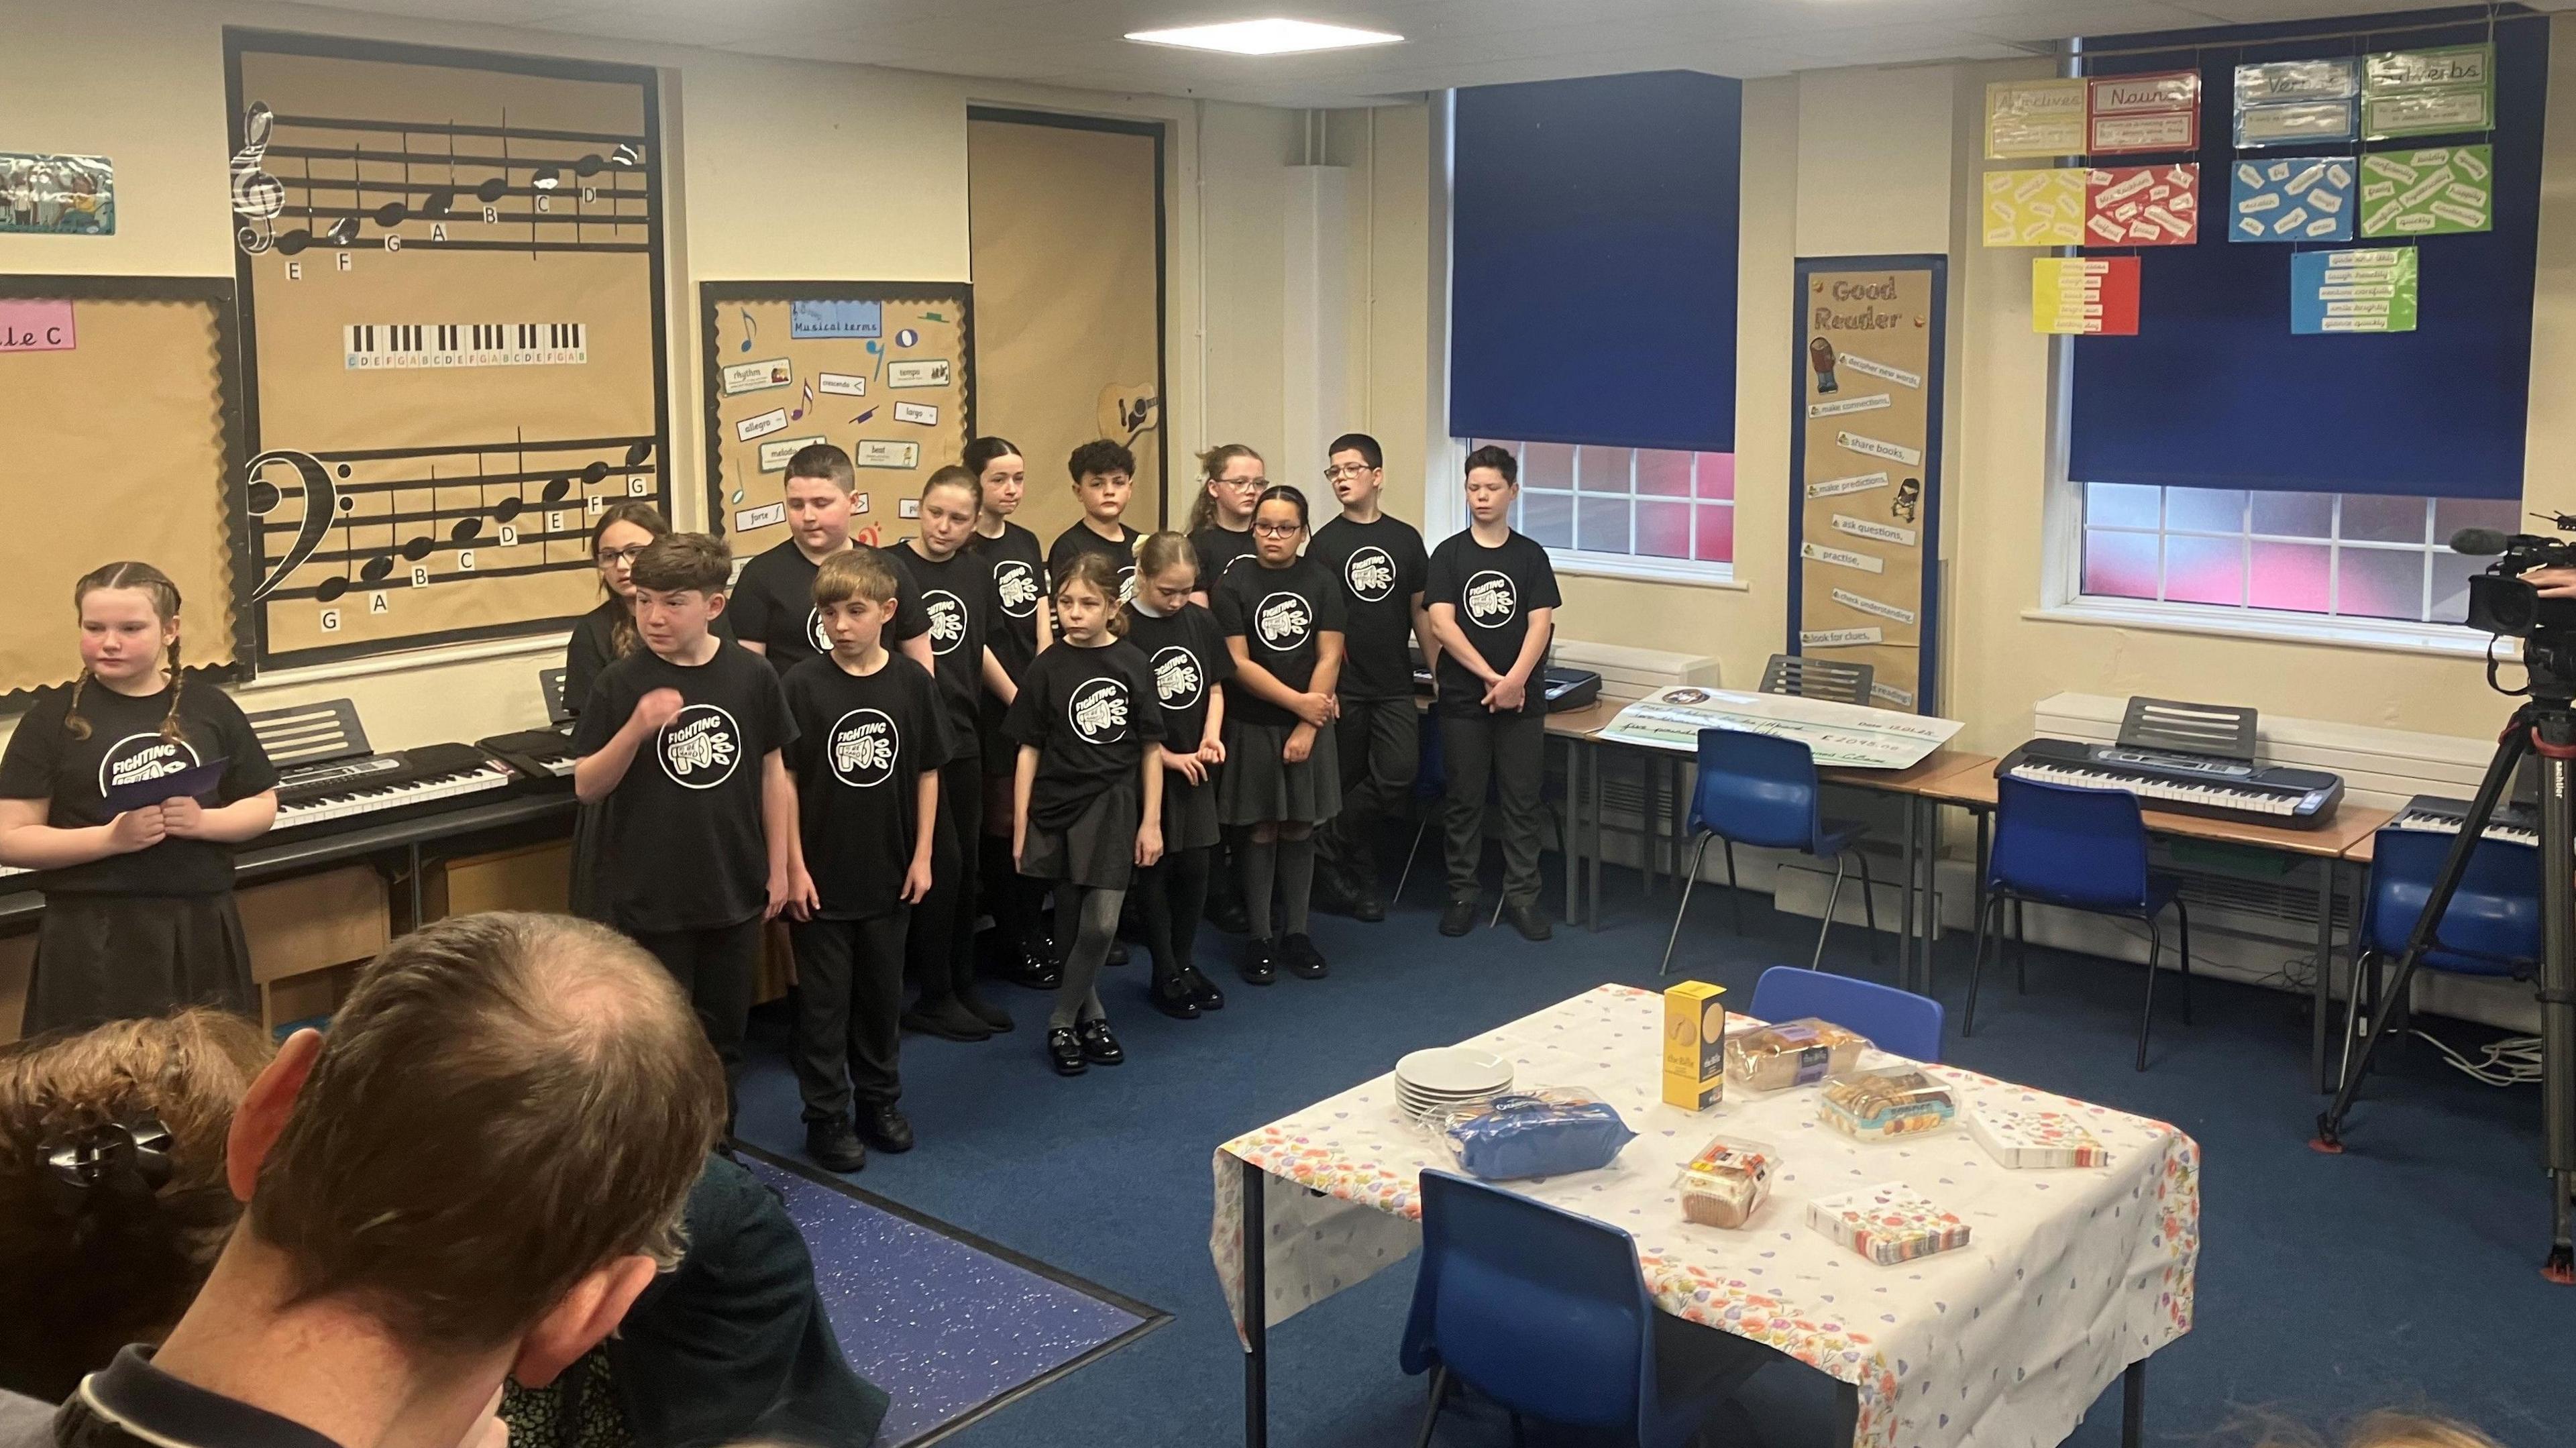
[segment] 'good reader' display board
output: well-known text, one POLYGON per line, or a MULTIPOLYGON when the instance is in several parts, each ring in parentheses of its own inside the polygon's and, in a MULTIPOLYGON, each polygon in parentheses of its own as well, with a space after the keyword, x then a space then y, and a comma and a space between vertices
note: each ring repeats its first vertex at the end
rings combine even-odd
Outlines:
POLYGON ((1936 256, 1801 259, 1797 264, 1798 342, 1791 479, 1800 492, 1792 507, 1789 650, 1873 666, 1872 697, 1877 707, 1934 713, 1940 429, 1942 407, 1945 262, 1936 256))
POLYGON ((71 679, 81 669, 71 594, 75 579, 104 564, 129 559, 150 562, 172 577, 182 596, 182 662, 192 666, 231 666, 249 659, 250 640, 238 602, 239 518, 226 499, 243 458, 234 363, 233 286, 220 278, 0 277, 0 397, 7 398, 9 457, 14 477, 12 542, 0 551, 16 602, 0 624, 0 704, 24 705, 29 690, 71 679))
POLYGON ((610 499, 645 498, 668 508, 658 124, 653 71, 264 33, 226 32, 232 94, 230 185, 252 410, 241 504, 252 517, 253 598, 264 663, 308 663, 459 640, 559 630, 597 601, 586 534, 610 499))
POLYGON ((852 456, 860 501, 852 530, 864 540, 892 540, 915 531, 899 523, 933 471, 956 462, 974 435, 971 290, 966 283, 706 283, 701 286, 710 516, 740 561, 785 540, 784 473, 792 454, 813 443, 833 442, 852 456))

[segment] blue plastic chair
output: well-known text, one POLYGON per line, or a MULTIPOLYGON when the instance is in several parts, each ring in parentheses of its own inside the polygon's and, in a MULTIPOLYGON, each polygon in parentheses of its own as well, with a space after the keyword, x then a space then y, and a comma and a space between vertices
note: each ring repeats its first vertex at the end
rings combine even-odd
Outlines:
POLYGON ((1784 966, 1767 968, 1757 982, 1749 1011, 1753 1016, 1772 1022, 1815 1017, 1868 1037, 1878 1049, 1919 1061, 1938 1062, 1945 1014, 1939 1001, 1865 980, 1784 966))
POLYGON ((2013 905, 2015 955, 2026 971, 2026 938, 2021 927, 2023 903, 2032 902, 2141 920, 2151 933, 2136 1069, 2145 1070, 2154 992, 2161 956, 2160 914, 2170 905, 2177 914, 2180 930, 2184 1022, 2190 1023, 2190 961, 2187 908, 2179 897, 2179 881, 2148 869, 2148 839, 2137 798, 2127 791, 2066 786, 2005 776, 1998 776, 1996 828, 1967 999, 1962 1036, 1972 1035, 1979 982, 1989 937, 2000 938, 2004 905, 2013 905))
POLYGON ((1424 714, 1419 723, 1418 739, 1417 772, 1411 793, 1414 806, 1420 817, 1393 899, 1400 901, 1425 838, 1440 814, 1440 805, 1446 794, 1445 753, 1437 708, 1424 714))
MULTIPOLYGON (((2538 848, 2517 842, 2482 838, 2474 847, 2465 872, 2420 964, 2427 969, 2492 977, 2530 978, 2537 970, 2542 956, 2542 874, 2538 848)), ((2389 828, 2376 832, 2354 989, 2350 992, 2344 1035, 2347 1071, 2363 993, 2358 987, 2359 974, 2401 959, 2456 836, 2447 833, 2389 828)))
POLYGON ((1877 954, 1873 882, 1867 856, 1851 848, 1866 832, 1865 824, 1826 820, 1821 813, 1821 791, 1811 749, 1801 741, 1743 731, 1711 728, 1698 732, 1697 781, 1687 824, 1696 842, 1659 973, 1666 974, 1710 838, 1724 843, 1731 903, 1739 935, 1742 927, 1733 845, 1739 841, 1757 847, 1790 850, 1836 861, 1835 877, 1809 969, 1817 968, 1831 928, 1848 860, 1858 858, 1864 882, 1864 907, 1873 962, 1877 954))
POLYGON ((1609 1431, 1640 1448, 1682 1448, 1744 1379, 1773 1355, 1760 1345, 1661 1314, 1653 1305, 1629 1232, 1456 1174, 1427 1170, 1419 1176, 1424 1247, 1399 1361, 1407 1375, 1432 1371, 1431 1400, 1415 1448, 1427 1448, 1453 1383, 1464 1382, 1500 1403, 1513 1417, 1516 1441, 1521 1417, 1609 1431))

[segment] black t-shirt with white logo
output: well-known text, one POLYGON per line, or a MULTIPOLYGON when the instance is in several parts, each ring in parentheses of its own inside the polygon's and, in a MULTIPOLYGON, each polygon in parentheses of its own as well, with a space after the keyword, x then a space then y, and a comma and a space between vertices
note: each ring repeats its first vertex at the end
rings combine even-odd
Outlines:
MULTIPOLYGON (((1345 631, 1342 591, 1338 581, 1314 558, 1300 557, 1284 568, 1272 569, 1256 561, 1228 571, 1221 579, 1212 599, 1215 615, 1227 637, 1245 637, 1250 662, 1260 665, 1287 687, 1302 692, 1309 688, 1319 657, 1321 635, 1345 631)), ((1228 684, 1228 715, 1246 722, 1288 727, 1300 722, 1292 712, 1255 696, 1239 677, 1228 684)))
POLYGON ((905 540, 888 551, 917 587, 928 624, 927 634, 934 657, 934 675, 948 712, 949 727, 959 741, 976 739, 983 684, 982 661, 992 616, 991 577, 984 560, 961 549, 944 562, 933 562, 917 550, 917 540, 905 540))
MULTIPOLYGON (((781 675, 804 659, 830 652, 831 645, 813 598, 813 587, 821 565, 806 557, 791 538, 756 556, 741 570, 723 616, 731 619, 734 638, 763 645, 770 664, 781 675)), ((889 649, 927 631, 929 623, 917 588, 890 549, 877 551, 896 572, 898 609, 884 642, 889 649)))
POLYGON ((1047 566, 1050 588, 1065 577, 1076 557, 1085 552, 1096 552, 1108 557, 1119 578, 1119 597, 1112 603, 1124 603, 1134 595, 1135 545, 1143 535, 1123 523, 1119 525, 1123 538, 1114 542, 1093 531, 1086 521, 1078 521, 1057 537, 1047 553, 1047 566))
POLYGON ((1044 553, 1032 531, 1006 520, 998 537, 977 534, 969 540, 968 551, 988 566, 993 607, 989 623, 988 641, 1007 676, 1017 683, 1037 653, 1037 610, 1047 591, 1044 553))
POLYGON ((1411 601, 1424 587, 1429 560, 1420 534, 1411 524, 1383 515, 1364 525, 1339 516, 1316 530, 1307 553, 1342 582, 1345 598, 1345 659, 1337 687, 1341 697, 1364 700, 1409 698, 1414 690, 1408 642, 1412 628, 1411 601))
POLYGON ((852 675, 828 655, 809 660, 790 671, 782 683, 797 735, 785 754, 798 783, 803 854, 827 919, 862 919, 896 909, 917 836, 917 784, 921 774, 947 763, 955 747, 933 679, 903 655, 889 653, 884 665, 871 675, 852 675))
MULTIPOLYGON (((599 675, 621 652, 617 645, 618 624, 630 616, 630 606, 612 596, 574 622, 567 643, 564 703, 566 714, 577 716, 586 704, 599 675)), ((722 638, 734 638, 735 611, 731 606, 712 620, 709 631, 722 638)), ((642 650, 643 644, 630 632, 626 651, 642 650)))
POLYGON ((788 746, 797 737, 777 673, 747 650, 727 641, 703 666, 679 666, 643 649, 611 664, 603 673, 573 735, 574 753, 585 757, 599 751, 627 723, 642 696, 659 688, 677 689, 687 703, 679 715, 639 747, 621 781, 604 803, 613 864, 604 886, 618 925, 639 934, 711 928, 741 923, 761 913, 766 903, 767 857, 762 810, 762 775, 765 756, 788 746))
POLYGON ((1204 740, 1209 694, 1234 672, 1233 658, 1213 614, 1196 604, 1185 604, 1179 611, 1157 618, 1131 607, 1127 641, 1144 655, 1151 670, 1165 732, 1164 746, 1181 753, 1194 752, 1204 740))
POLYGON ((1208 594, 1212 605, 1217 583, 1223 576, 1239 568, 1258 566, 1253 535, 1249 527, 1238 531, 1211 524, 1190 534, 1189 538, 1199 563, 1198 591, 1208 594))
MULTIPOLYGON (((1476 541, 1471 531, 1462 531, 1444 540, 1432 554, 1424 590, 1426 607, 1445 602, 1455 607, 1460 632, 1494 671, 1508 673, 1528 636, 1530 610, 1561 606, 1555 575, 1544 547, 1514 530, 1500 547, 1487 548, 1476 541)), ((1438 701, 1445 712, 1463 715, 1482 714, 1483 683, 1476 674, 1444 652, 1437 669, 1438 701)), ((1543 658, 1530 679, 1522 713, 1544 713, 1543 658)))
POLYGON ((1031 790, 1030 821, 1036 827, 1059 831, 1070 826, 1094 798, 1123 778, 1137 781, 1146 745, 1162 740, 1165 732, 1152 672, 1144 655, 1123 639, 1097 648, 1084 648, 1059 640, 1035 659, 1005 722, 1006 734, 1018 744, 1037 747, 1042 758, 1031 790))
MULTIPOLYGON (((64 830, 107 825, 115 818, 104 797, 111 788, 224 760, 227 766, 216 790, 196 796, 201 805, 218 808, 276 787, 277 774, 238 705, 215 684, 191 674, 180 689, 177 741, 161 734, 172 705, 168 689, 138 698, 120 694, 93 680, 80 690, 79 713, 88 726, 87 739, 73 739, 65 727, 73 688, 67 685, 42 691, 20 720, 0 761, 0 798, 50 800, 46 824, 64 830)), ((42 881, 47 892, 202 897, 233 888, 233 846, 217 842, 167 838, 150 848, 48 873, 42 881)))

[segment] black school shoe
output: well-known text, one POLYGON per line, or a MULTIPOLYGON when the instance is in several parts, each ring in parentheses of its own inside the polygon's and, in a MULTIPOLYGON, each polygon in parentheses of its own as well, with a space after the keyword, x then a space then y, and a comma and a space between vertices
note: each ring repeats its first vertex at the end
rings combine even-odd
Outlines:
POLYGON ((1281 958, 1280 946, 1277 941, 1257 938, 1247 941, 1245 956, 1238 973, 1246 983, 1256 986, 1268 986, 1275 983, 1281 958))
POLYGON ((968 991, 960 991, 956 999, 965 1011, 986 1026, 992 1034, 1009 1033, 1015 1029, 1013 1020, 1007 1010, 996 1004, 982 999, 979 994, 968 991))
POLYGON ((1364 923, 1380 923, 1386 919, 1387 906, 1380 896, 1373 875, 1354 878, 1350 917, 1364 923))
POLYGON ((1046 1048, 1054 1071, 1061 1076, 1077 1076, 1086 1073, 1088 1064, 1083 1046, 1074 1029, 1065 1027, 1050 1027, 1046 1036, 1046 1048))
POLYGON ((1149 1001, 1158 1010, 1175 1019, 1187 1020, 1199 1018, 1201 1008, 1185 971, 1158 977, 1149 989, 1149 1001))
POLYGON ((1328 965, 1307 934, 1295 933, 1283 937, 1277 953, 1291 973, 1302 979, 1314 980, 1324 978, 1328 973, 1328 965))
POLYGON ((1225 995, 1193 964, 1184 968, 1184 978, 1195 1002, 1201 1013, 1222 1010, 1225 1005, 1225 995))
POLYGON ((1505 904, 1502 917, 1526 940, 1533 942, 1543 942, 1552 938, 1552 929, 1547 919, 1535 904, 1505 904))
POLYGON ((900 1154, 912 1150, 915 1144, 913 1129, 904 1113, 893 1103, 861 1108, 858 1123, 859 1134, 873 1149, 890 1154, 900 1154))
POLYGON ((1471 932, 1480 902, 1474 898, 1452 899, 1443 909, 1438 926, 1439 931, 1443 936, 1462 937, 1471 932))
POLYGON ((857 1172, 865 1167, 867 1159, 866 1148, 845 1116, 828 1121, 808 1122, 806 1133, 806 1155, 819 1166, 830 1172, 845 1174, 857 1172))
POLYGON ((1113 938, 1104 959, 1104 966, 1115 967, 1127 965, 1131 959, 1131 953, 1126 943, 1122 940, 1113 938))
POLYGON ((1053 954, 1051 943, 1038 938, 1006 949, 1004 958, 995 973, 1001 980, 1030 989, 1051 992, 1061 985, 1061 969, 1053 954))
POLYGON ((990 1039, 993 1030, 952 997, 904 1011, 899 1018, 900 1028, 955 1041, 974 1042, 990 1039))
POLYGON ((1124 1052, 1104 1018, 1095 1018, 1080 1022, 1076 1030, 1082 1051, 1090 1063, 1105 1066, 1116 1066, 1125 1060, 1124 1052))

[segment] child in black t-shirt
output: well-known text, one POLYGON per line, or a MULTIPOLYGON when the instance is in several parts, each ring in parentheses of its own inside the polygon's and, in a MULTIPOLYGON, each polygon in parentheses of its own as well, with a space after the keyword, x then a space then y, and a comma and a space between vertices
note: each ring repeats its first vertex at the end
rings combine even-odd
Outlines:
POLYGON ((732 1084, 738 1081, 762 924, 787 904, 796 854, 795 788, 782 758, 796 731, 776 671, 748 650, 710 631, 725 607, 730 558, 723 541, 706 535, 674 533, 654 542, 634 561, 635 623, 645 647, 604 669, 574 734, 576 796, 586 803, 606 801, 604 902, 614 922, 662 961, 689 995, 732 1084))
POLYGON ((1051 992, 1060 982, 1060 968, 1042 926, 1044 885, 1021 878, 1011 864, 1012 786, 1017 747, 1001 726, 1030 662, 1054 639, 1047 606, 1045 550, 1031 531, 1012 520, 1025 498, 1026 464, 1018 446, 1005 438, 986 436, 970 441, 960 462, 976 476, 981 492, 978 520, 968 548, 989 570, 994 607, 987 643, 1002 673, 981 701, 980 731, 984 758, 983 815, 979 873, 995 928, 984 940, 996 974, 1015 983, 1051 992))
POLYGON ((180 665, 180 593, 169 577, 149 564, 123 561, 94 570, 73 585, 83 671, 73 684, 43 691, 18 724, 0 761, 0 863, 36 871, 46 899, 23 1016, 23 1034, 159 1014, 187 1005, 210 1005, 256 1017, 260 1005, 233 893, 234 847, 267 832, 277 816, 276 773, 238 705, 207 681, 189 679, 180 665))
POLYGON ((1163 765, 1153 745, 1165 734, 1151 670, 1142 654, 1121 639, 1116 575, 1107 557, 1085 552, 1055 579, 1054 599, 1059 639, 1032 664, 1005 724, 1020 747, 1015 776, 1014 859, 1022 874, 1056 881, 1058 937, 1064 946, 1063 977, 1047 1032, 1047 1051, 1058 1074, 1079 1075, 1088 1064, 1115 1065, 1124 1059, 1094 987, 1110 946, 1133 870, 1160 859, 1163 765))
POLYGON ((1316 562, 1298 555, 1308 522, 1305 497, 1297 487, 1275 485, 1262 492, 1253 519, 1257 561, 1222 576, 1215 589, 1215 613, 1235 662, 1225 726, 1226 761, 1218 795, 1223 823, 1249 829, 1236 849, 1252 939, 1240 972, 1249 984, 1269 985, 1283 966, 1302 978, 1321 978, 1328 967, 1306 931, 1316 853, 1314 831, 1337 814, 1342 799, 1333 722, 1345 627, 1340 584, 1316 562), (1271 901, 1275 883, 1280 909, 1275 928, 1271 901))
MULTIPOLYGON (((857 504, 855 471, 848 454, 837 445, 816 442, 796 451, 787 462, 783 485, 789 538, 752 558, 733 585, 725 615, 734 636, 751 652, 765 656, 780 675, 796 664, 831 650, 811 597, 815 576, 825 558, 868 545, 853 538, 851 523, 857 504)), ((926 614, 910 579, 898 573, 900 596, 897 616, 888 635, 893 647, 927 670, 934 668, 926 614)))
POLYGON ((1048 551, 1047 564, 1050 577, 1060 586, 1074 559, 1086 553, 1101 556, 1110 564, 1117 585, 1112 608, 1122 605, 1133 595, 1135 568, 1133 551, 1140 534, 1121 520, 1132 493, 1135 459, 1131 450, 1115 441, 1100 439, 1076 447, 1068 461, 1074 489, 1085 516, 1058 536, 1048 551))
POLYGON ((1216 771, 1224 761, 1225 694, 1218 685, 1233 674, 1233 659, 1222 630, 1207 610, 1189 600, 1199 569, 1191 544, 1177 532, 1157 532, 1139 546, 1139 586, 1127 609, 1127 642, 1145 655, 1165 731, 1157 756, 1163 769, 1163 859, 1141 874, 1147 943, 1153 958, 1152 1003, 1167 1014, 1185 1020, 1224 1006, 1223 994, 1195 967, 1192 948, 1198 923, 1205 911, 1213 852, 1219 836, 1216 771))
POLYGON ((1238 566, 1250 566, 1255 551, 1250 528, 1257 499, 1268 486, 1264 458, 1247 444, 1223 444, 1198 455, 1202 476, 1202 491, 1194 502, 1187 521, 1188 540, 1199 560, 1200 578, 1191 598, 1203 607, 1210 606, 1217 581, 1238 566))
POLYGON ((899 1107, 898 1045, 907 933, 913 908, 934 891, 934 847, 944 766, 957 752, 934 681, 908 658, 887 652, 881 641, 896 608, 895 572, 877 552, 852 550, 824 561, 813 594, 834 650, 790 669, 783 685, 796 736, 785 752, 797 784, 798 857, 788 904, 798 983, 792 1056, 802 1096, 808 1155, 831 1172, 862 1169, 866 1144, 892 1153, 911 1149, 914 1134, 899 1107))
POLYGON ((1486 445, 1467 457, 1465 487, 1472 527, 1443 541, 1432 555, 1423 594, 1440 646, 1436 707, 1441 717, 1447 791, 1443 819, 1450 894, 1438 928, 1448 936, 1468 933, 1476 911, 1488 779, 1499 794, 1505 871, 1503 914, 1526 939, 1543 940, 1552 932, 1538 904, 1546 704, 1541 680, 1560 595, 1545 548, 1509 526, 1509 510, 1518 493, 1516 458, 1506 449, 1486 445))
POLYGON ((1327 479, 1341 502, 1341 514, 1317 529, 1307 554, 1341 582, 1346 606, 1345 662, 1339 679, 1337 737, 1343 795, 1343 811, 1320 837, 1322 894, 1365 922, 1384 920, 1379 867, 1370 833, 1380 820, 1407 808, 1417 769, 1421 740, 1408 638, 1419 640, 1424 658, 1436 664, 1439 651, 1425 610, 1423 589, 1429 560, 1420 534, 1412 525, 1382 512, 1383 452, 1373 436, 1352 432, 1334 440, 1328 451, 1327 479))

